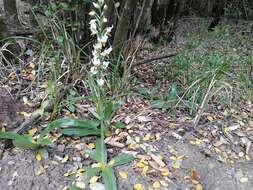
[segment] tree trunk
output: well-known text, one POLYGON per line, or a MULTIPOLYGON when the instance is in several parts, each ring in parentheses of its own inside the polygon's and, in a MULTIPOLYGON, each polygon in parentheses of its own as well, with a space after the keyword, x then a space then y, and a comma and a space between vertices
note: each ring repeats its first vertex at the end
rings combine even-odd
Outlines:
POLYGON ((126 40, 128 33, 129 33, 131 17, 135 9, 136 4, 137 6, 137 1, 135 0, 127 0, 124 5, 121 15, 118 22, 114 38, 113 42, 114 52, 115 55, 119 55, 120 52, 123 45, 126 40))

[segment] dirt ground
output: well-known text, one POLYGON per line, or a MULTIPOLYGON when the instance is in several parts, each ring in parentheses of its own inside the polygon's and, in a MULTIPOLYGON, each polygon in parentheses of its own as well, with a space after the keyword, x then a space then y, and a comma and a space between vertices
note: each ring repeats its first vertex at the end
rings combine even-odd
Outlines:
MULTIPOLYGON (((142 116, 136 117, 130 114, 129 118, 122 115, 125 120, 129 120, 131 128, 129 131, 132 137, 138 137, 142 138, 149 133, 159 134, 159 139, 153 140, 138 143, 144 145, 130 150, 127 147, 120 150, 112 148, 112 152, 123 151, 128 151, 143 155, 149 155, 149 153, 154 153, 163 157, 163 161, 170 174, 169 176, 160 176, 155 165, 146 175, 142 175, 142 169, 137 167, 138 159, 129 165, 116 168, 120 190, 132 190, 134 184, 139 183, 143 184, 146 189, 150 188, 155 181, 161 181, 166 182, 166 186, 157 188, 163 190, 186 190, 197 189, 196 185, 200 183, 204 190, 247 190, 252 189, 253 175, 253 162, 250 160, 241 159, 237 157, 233 162, 221 158, 228 158, 224 152, 208 152, 212 145, 209 143, 194 143, 191 140, 201 138, 201 130, 197 131, 187 128, 187 123, 183 122, 179 120, 175 127, 167 127, 171 120, 166 118, 166 113, 155 109, 142 112, 142 116), (128 175, 128 179, 122 179, 118 174, 119 171, 126 171, 128 175), (175 162, 181 163, 175 168, 175 162), (181 157, 182 157, 175 160, 173 157, 181 157), (195 176, 192 178, 193 172, 195 176)), ((75 171, 91 162, 84 159, 82 155, 73 153, 74 151, 75 143, 73 142, 66 146, 60 143, 54 148, 58 151, 53 151, 50 155, 49 159, 45 159, 41 161, 35 160, 35 153, 32 151, 27 151, 15 149, 1 150, 0 171, 0 189, 7 190, 61 190, 73 183, 75 178, 63 175, 69 171, 75 171), (67 162, 62 163, 61 160, 67 153, 70 157, 67 162)), ((1 110, 1 123, 15 122, 15 111, 17 111, 14 102, 7 98, 0 98, 1 110)), ((216 127, 210 125, 205 130, 216 127)), ((250 150, 249 156, 253 157, 252 150, 250 150)), ((239 146, 236 150, 240 151, 243 149, 239 146)))

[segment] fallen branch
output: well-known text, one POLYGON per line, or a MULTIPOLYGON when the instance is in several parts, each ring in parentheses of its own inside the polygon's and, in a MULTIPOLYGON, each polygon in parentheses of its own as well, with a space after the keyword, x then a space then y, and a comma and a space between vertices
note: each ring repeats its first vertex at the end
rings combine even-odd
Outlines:
POLYGON ((147 59, 142 60, 138 62, 133 65, 135 67, 141 66, 141 65, 149 63, 155 61, 168 58, 173 57, 179 54, 177 53, 170 53, 172 54, 161 55, 157 56, 147 59))

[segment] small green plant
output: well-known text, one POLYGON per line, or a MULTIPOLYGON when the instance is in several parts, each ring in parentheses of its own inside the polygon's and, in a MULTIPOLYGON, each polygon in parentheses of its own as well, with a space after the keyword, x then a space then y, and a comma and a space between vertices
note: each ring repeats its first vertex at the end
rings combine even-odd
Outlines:
POLYGON ((16 133, 12 132, 0 132, 0 139, 7 139, 12 140, 13 145, 19 148, 24 149, 30 149, 34 150, 41 155, 46 158, 48 158, 48 152, 46 147, 50 146, 52 145, 52 141, 45 135, 38 138, 37 139, 32 137, 31 135, 20 135, 16 133))
MULTIPOLYGON (((110 61, 109 56, 112 50, 112 47, 107 48, 108 41, 112 28, 113 27, 105 27, 107 20, 104 15, 104 13, 107 7, 103 0, 98 0, 93 3, 94 9, 89 14, 92 18, 90 21, 90 27, 91 35, 95 37, 95 42, 92 53, 92 65, 88 74, 88 83, 91 95, 90 97, 94 104, 95 110, 89 110, 95 119, 91 120, 77 119, 66 118, 53 121, 49 125, 44 131, 42 135, 43 136, 56 128, 63 126, 68 127, 61 129, 61 132, 66 135, 82 137, 92 135, 97 136, 96 147, 95 151, 88 151, 87 153, 94 161, 98 162, 97 167, 90 167, 86 168, 86 180, 95 175, 101 173, 107 190, 117 190, 116 178, 112 167, 130 162, 134 159, 132 155, 120 155, 108 162, 108 159, 106 147, 104 140, 104 136, 109 132, 111 124, 110 122, 111 118, 115 112, 122 104, 120 101, 116 101, 109 97, 107 90, 108 78, 107 74, 110 61)), ((123 127, 116 122, 115 126, 123 127)))

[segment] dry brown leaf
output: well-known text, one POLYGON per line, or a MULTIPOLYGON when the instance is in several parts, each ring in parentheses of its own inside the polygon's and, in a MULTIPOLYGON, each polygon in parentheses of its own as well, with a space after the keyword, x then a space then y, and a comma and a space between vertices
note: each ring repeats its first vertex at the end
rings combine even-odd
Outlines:
POLYGON ((122 143, 116 141, 118 140, 111 137, 109 137, 105 139, 105 143, 112 146, 120 148, 123 148, 125 145, 122 143))
POLYGON ((166 165, 159 156, 153 155, 155 154, 150 154, 151 158, 161 167, 165 167, 166 165))

